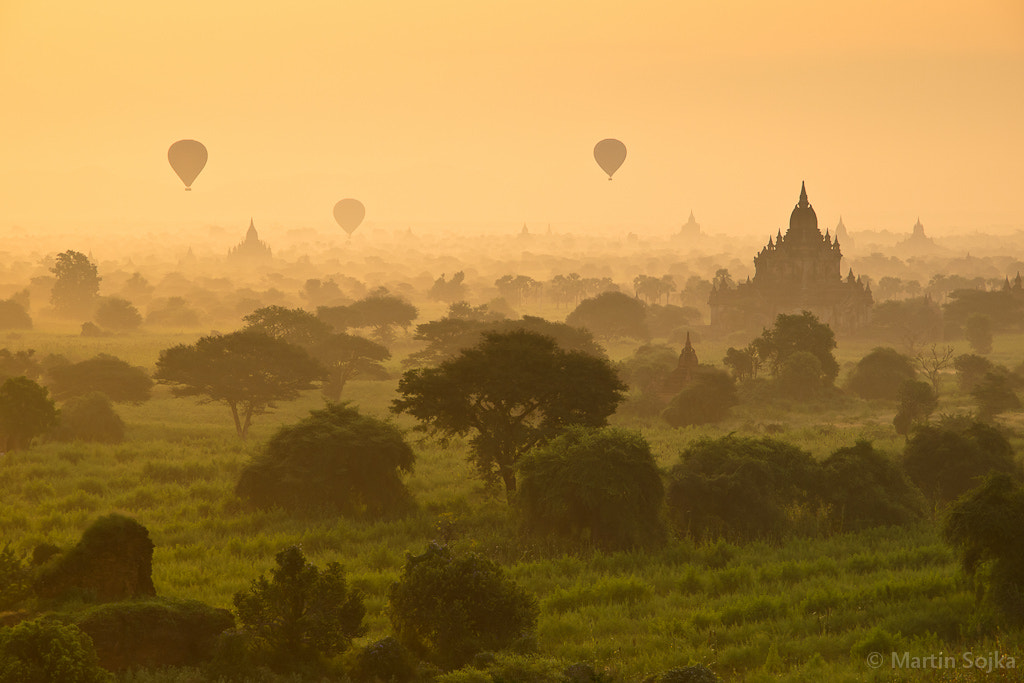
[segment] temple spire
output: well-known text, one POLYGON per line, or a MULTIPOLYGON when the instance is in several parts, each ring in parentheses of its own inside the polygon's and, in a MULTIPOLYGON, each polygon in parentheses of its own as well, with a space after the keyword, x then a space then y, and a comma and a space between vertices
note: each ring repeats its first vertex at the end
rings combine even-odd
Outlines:
POLYGON ((804 208, 809 206, 809 203, 805 187, 805 181, 802 181, 801 190, 798 206, 804 208))

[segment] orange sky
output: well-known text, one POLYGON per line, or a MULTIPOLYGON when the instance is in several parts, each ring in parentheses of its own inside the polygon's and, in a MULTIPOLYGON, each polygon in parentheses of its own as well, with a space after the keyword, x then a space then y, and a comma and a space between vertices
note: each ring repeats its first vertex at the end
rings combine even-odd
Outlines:
POLYGON ((1017 0, 963 2, 871 0, 854 3, 655 0, 298 0, 294 2, 0 0, 0 234, 14 225, 41 232, 246 224, 332 229, 332 204, 344 197, 359 197, 367 207, 366 225, 467 227, 529 224, 567 230, 612 226, 665 235, 684 223, 690 211, 711 232, 766 235, 784 226, 804 179, 823 229, 842 217, 850 229, 909 230, 919 215, 930 233, 1024 226, 1024 3, 1017 0), (166 148, 178 138, 197 138, 209 147, 210 161, 188 194, 166 163, 166 148), (592 160, 593 143, 608 136, 624 140, 630 155, 611 183, 592 160))

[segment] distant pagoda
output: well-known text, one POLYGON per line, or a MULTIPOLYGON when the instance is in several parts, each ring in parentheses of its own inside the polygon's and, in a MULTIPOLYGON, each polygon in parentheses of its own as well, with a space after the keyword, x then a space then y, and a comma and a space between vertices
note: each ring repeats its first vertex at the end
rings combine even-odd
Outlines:
POLYGON ((236 246, 229 250, 228 255, 229 260, 237 262, 263 262, 272 260, 272 254, 271 250, 267 244, 259 239, 252 218, 245 237, 245 239, 236 246))
POLYGON ((817 217, 802 185, 799 200, 792 212, 786 235, 779 232, 754 258, 755 276, 735 287, 713 288, 710 294, 711 326, 722 332, 737 330, 757 330, 771 326, 778 314, 797 314, 807 310, 837 331, 848 332, 859 328, 868 322, 873 301, 869 286, 853 275, 852 268, 845 279, 841 276, 840 265, 842 256, 838 239, 834 241, 828 231, 823 236, 818 227, 817 217))

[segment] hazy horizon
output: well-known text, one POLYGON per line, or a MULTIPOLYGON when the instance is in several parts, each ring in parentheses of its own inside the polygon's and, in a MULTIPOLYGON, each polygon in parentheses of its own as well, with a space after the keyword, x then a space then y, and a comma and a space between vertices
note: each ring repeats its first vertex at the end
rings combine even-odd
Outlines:
POLYGON ((848 229, 908 232, 919 217, 931 237, 956 232, 1016 230, 1024 227, 1024 125, 1024 5, 1010 0, 975 3, 865 3, 839 8, 809 2, 759 3, 578 2, 496 5, 471 2, 297 3, 284 12, 268 4, 178 2, 157 7, 117 0, 94 6, 12 0, 0 3, 0 77, 6 104, 0 115, 6 138, 0 165, 0 235, 17 229, 41 236, 203 230, 209 226, 296 229, 338 231, 330 211, 337 200, 354 196, 367 206, 362 238, 374 229, 501 231, 527 224, 533 233, 593 230, 666 237, 694 214, 707 232, 756 239, 784 229, 803 180, 824 232, 842 218, 848 229), (209 162, 188 194, 167 164, 167 147, 182 137, 200 140, 209 148, 209 162), (595 142, 618 137, 629 149, 625 163, 609 183, 591 155, 595 142))

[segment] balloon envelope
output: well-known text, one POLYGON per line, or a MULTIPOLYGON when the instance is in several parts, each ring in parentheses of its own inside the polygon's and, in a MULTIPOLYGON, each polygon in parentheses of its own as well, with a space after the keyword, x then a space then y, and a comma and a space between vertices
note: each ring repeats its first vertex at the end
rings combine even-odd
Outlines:
POLYGON ((168 151, 168 160, 172 168, 186 186, 185 190, 190 190, 191 185, 204 167, 208 158, 208 152, 203 144, 194 140, 179 140, 171 145, 168 151))
POLYGON ((615 171, 621 166, 626 157, 626 147, 622 142, 616 139, 604 139, 597 143, 594 148, 594 156, 598 164, 608 175, 610 181, 615 171))
POLYGON ((362 221, 365 215, 365 207, 361 202, 355 199, 347 198, 336 203, 333 211, 335 219, 341 228, 350 236, 362 221))

